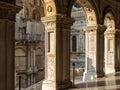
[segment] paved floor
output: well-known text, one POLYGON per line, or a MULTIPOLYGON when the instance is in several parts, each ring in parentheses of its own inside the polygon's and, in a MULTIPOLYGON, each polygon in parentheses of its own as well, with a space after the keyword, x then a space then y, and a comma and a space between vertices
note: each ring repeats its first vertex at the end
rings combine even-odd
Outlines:
POLYGON ((108 75, 108 76, 101 78, 96 79, 91 81, 83 82, 78 83, 78 79, 77 81, 77 84, 74 86, 77 88, 72 88, 68 90, 120 90, 120 72, 117 73, 108 75))

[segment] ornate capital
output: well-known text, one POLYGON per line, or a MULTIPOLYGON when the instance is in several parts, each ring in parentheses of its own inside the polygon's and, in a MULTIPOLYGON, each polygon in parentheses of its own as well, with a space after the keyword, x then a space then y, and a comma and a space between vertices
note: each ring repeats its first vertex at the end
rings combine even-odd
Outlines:
POLYGON ((108 30, 106 31, 105 31, 104 35, 107 37, 115 37, 116 31, 114 30, 108 30))
POLYGON ((74 21, 74 19, 61 15, 53 15, 55 16, 44 17, 43 16, 42 21, 44 24, 46 29, 60 28, 69 29, 70 31, 70 28, 74 21))
POLYGON ((107 28, 103 25, 97 24, 99 25, 92 26, 88 26, 85 28, 84 29, 85 32, 91 32, 96 31, 100 33, 103 33, 106 29, 107 28))
POLYGON ((0 13, 1 11, 0 15, 0 19, 8 19, 14 21, 15 21, 15 17, 16 13, 18 13, 21 8, 22 7, 19 7, 15 5, 3 2, 0 1, 0 13))

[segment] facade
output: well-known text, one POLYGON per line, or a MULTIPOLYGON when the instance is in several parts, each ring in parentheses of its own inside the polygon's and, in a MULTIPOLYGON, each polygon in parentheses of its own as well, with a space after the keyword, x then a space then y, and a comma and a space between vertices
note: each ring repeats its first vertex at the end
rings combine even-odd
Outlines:
MULTIPOLYGON (((40 70, 45 68, 44 66, 45 64, 45 59, 44 40, 44 27, 40 19, 42 18, 38 17, 38 11, 40 16, 40 10, 42 10, 40 6, 40 4, 37 8, 36 5, 33 4, 34 8, 33 12, 31 11, 30 11, 33 16, 29 17, 29 15, 26 15, 26 9, 32 10, 31 9, 28 5, 27 5, 25 0, 23 1, 19 0, 15 3, 18 5, 22 7, 23 7, 20 11, 16 16, 15 31, 15 64, 16 84, 16 88, 18 88, 19 82, 19 77, 21 74, 21 86, 22 88, 26 88, 44 79, 44 71, 42 70, 42 71, 40 70)), ((30 2, 33 3, 34 1, 34 0, 30 2)))
POLYGON ((75 3, 72 8, 71 15, 71 17, 75 19, 75 22, 73 24, 71 28, 71 63, 75 62, 76 66, 76 68, 85 68, 85 34, 84 30, 83 30, 86 25, 86 20, 85 16, 84 11, 80 5, 78 4, 80 3, 75 3))
MULTIPOLYGON (((85 28, 84 27, 85 35, 85 65, 84 80, 91 80, 99 77, 103 77, 106 75, 120 71, 120 54, 119 56, 120 50, 120 8, 119 10, 120 5, 120 1, 118 0, 77 0, 84 10, 86 18, 87 24, 85 28)), ((72 7, 75 2, 74 0, 42 0, 44 4, 43 6, 45 15, 41 19, 45 27, 45 78, 41 85, 42 85, 42 90, 63 90, 70 87, 71 86, 70 75, 70 36, 71 26, 73 25, 74 21, 74 20, 71 16, 71 11, 72 7)), ((0 37, 0 56, 1 60, 0 67, 0 90, 14 90, 14 50, 15 46, 14 41, 15 43, 14 36, 14 29, 15 15, 20 9, 21 8, 15 5, 15 0, 1 0, 0 3, 0 37)), ((26 12, 28 17, 29 16, 33 16, 35 18, 39 18, 39 13, 37 16, 34 14, 28 14, 32 12, 26 12)), ((31 3, 30 2, 30 7, 33 7, 31 3)))

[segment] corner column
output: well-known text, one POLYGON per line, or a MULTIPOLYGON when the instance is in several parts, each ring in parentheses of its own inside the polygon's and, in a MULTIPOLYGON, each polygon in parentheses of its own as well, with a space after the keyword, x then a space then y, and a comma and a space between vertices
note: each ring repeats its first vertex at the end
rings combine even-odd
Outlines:
POLYGON ((115 58, 116 52, 115 47, 116 49, 115 44, 116 39, 115 41, 115 35, 116 31, 114 30, 109 30, 105 32, 105 74, 115 73, 116 69, 115 71, 115 58))
POLYGON ((98 26, 88 26, 84 29, 86 38, 85 43, 86 41, 86 49, 85 64, 85 70, 83 78, 83 81, 91 80, 98 77, 103 75, 103 70, 102 66, 103 68, 104 53, 104 33, 105 27, 101 25, 96 25, 98 26))
POLYGON ((42 86, 42 90, 61 90, 67 88, 71 86, 70 75, 70 28, 73 22, 73 19, 65 17, 66 16, 58 15, 53 15, 55 16, 43 17, 42 20, 43 24, 44 22, 45 28, 45 79, 42 86))
POLYGON ((15 49, 14 45, 15 45, 14 41, 15 41, 14 35, 15 25, 14 27, 15 23, 15 17, 16 13, 20 10, 20 8, 14 5, 7 3, 1 2, 0 0, 0 90, 14 90, 15 86, 15 76, 14 78, 15 73, 14 68, 15 70, 14 64, 15 66, 14 61, 14 55, 15 57, 14 53, 15 49))

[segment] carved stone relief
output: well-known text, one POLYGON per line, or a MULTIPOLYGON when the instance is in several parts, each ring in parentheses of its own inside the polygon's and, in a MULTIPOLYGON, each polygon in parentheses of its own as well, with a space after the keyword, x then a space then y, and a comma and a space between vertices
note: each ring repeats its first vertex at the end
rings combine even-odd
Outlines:
POLYGON ((88 70, 91 71, 95 71, 96 67, 95 68, 96 65, 94 56, 95 58, 95 55, 93 54, 89 54, 87 58, 87 62, 88 70))
POLYGON ((46 16, 51 16, 56 14, 56 10, 55 3, 54 1, 50 1, 46 3, 46 8, 45 13, 46 11, 46 16))
POLYGON ((92 34, 94 33, 90 34, 89 33, 88 40, 88 50, 90 51, 94 51, 95 49, 95 36, 92 34))
POLYGON ((54 80, 55 78, 55 72, 56 74, 55 69, 56 71, 55 67, 56 69, 55 64, 55 57, 49 57, 47 58, 48 60, 47 64, 48 62, 48 69, 47 67, 48 73, 48 80, 54 80))

